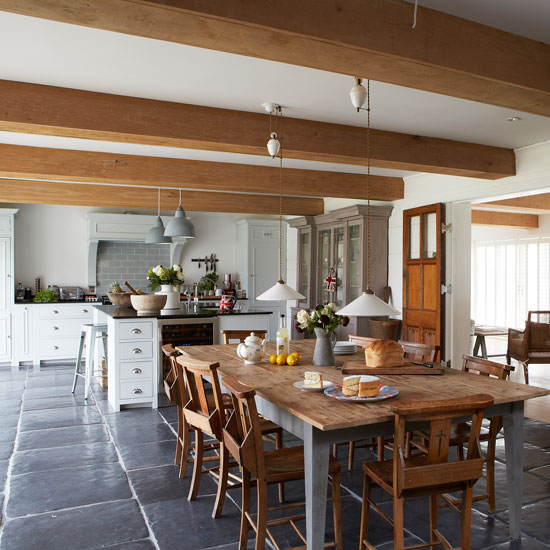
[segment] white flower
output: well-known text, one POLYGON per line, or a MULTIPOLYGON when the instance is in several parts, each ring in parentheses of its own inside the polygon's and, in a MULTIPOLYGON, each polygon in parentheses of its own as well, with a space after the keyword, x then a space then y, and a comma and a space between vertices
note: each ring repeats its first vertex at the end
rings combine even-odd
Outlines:
POLYGON ((172 267, 172 269, 176 272, 181 272, 182 270, 181 265, 177 264, 174 264, 172 267))
POLYGON ((325 306, 320 312, 321 317, 323 315, 329 315, 328 306, 325 306))
POLYGON ((160 277, 160 276, 162 272, 162 267, 161 265, 157 265, 153 270, 153 273, 158 276, 160 277))
POLYGON ((329 303, 325 306, 332 310, 332 312, 336 312, 337 311, 337 307, 335 303, 329 303))
POLYGON ((181 271, 177 271, 176 276, 178 280, 182 281, 184 280, 184 276, 182 271, 180 270, 181 271))
POLYGON ((296 316, 297 320, 300 324, 304 324, 306 323, 310 320, 310 316, 308 312, 303 309, 298 312, 296 316))

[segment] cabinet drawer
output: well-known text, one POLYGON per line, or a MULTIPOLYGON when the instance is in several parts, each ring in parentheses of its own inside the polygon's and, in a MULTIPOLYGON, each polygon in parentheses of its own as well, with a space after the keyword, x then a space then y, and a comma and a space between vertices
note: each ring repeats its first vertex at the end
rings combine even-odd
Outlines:
POLYGON ((146 339, 151 339, 153 336, 153 321, 135 321, 137 322, 125 323, 120 323, 118 327, 119 340, 124 340, 129 339, 133 340, 146 339))
POLYGON ((52 338, 79 337, 80 335, 81 325, 85 323, 78 319, 59 318, 57 319, 39 319, 39 334, 40 338, 52 338))
POLYGON ((153 361, 146 361, 144 362, 120 362, 120 376, 121 380, 152 380, 153 366, 153 361))
POLYGON ((78 338, 47 338, 39 340, 39 355, 41 359, 61 357, 68 358, 77 358, 80 339, 78 338))
POLYGON ((129 381, 120 381, 120 400, 135 399, 152 398, 152 382, 149 378, 149 380, 129 381))
POLYGON ((47 319, 72 318, 82 320, 86 319, 91 322, 93 314, 92 311, 92 307, 86 304, 77 304, 73 305, 61 304, 54 304, 50 305, 38 305, 39 315, 39 319, 47 319))
POLYGON ((124 342, 119 344, 120 354, 120 360, 128 360, 132 359, 136 360, 145 359, 149 359, 153 357, 153 341, 136 341, 132 342, 124 342))

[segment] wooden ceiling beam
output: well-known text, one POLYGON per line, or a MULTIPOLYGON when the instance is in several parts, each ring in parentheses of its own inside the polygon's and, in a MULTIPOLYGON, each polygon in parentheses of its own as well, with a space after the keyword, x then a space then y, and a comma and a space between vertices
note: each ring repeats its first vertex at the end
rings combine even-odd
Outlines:
MULTIPOLYGON (((0 179, 0 203, 17 203, 103 207, 127 209, 142 209, 149 210, 156 209, 157 201, 157 190, 153 188, 137 188, 133 187, 42 181, 0 179)), ((182 194, 182 203, 186 211, 217 212, 270 215, 279 215, 279 196, 191 191, 184 190, 182 194)), ((284 215, 311 216, 324 214, 324 203, 323 199, 295 197, 282 197, 282 211, 284 215)), ((179 190, 162 190, 161 195, 161 209, 174 211, 178 204, 179 190)))
POLYGON ((414 5, 392 0, 300 0, 281 0, 272 4, 236 0, 80 0, 0 0, 0 10, 47 19, 286 63, 338 73, 366 77, 376 80, 550 117, 550 46, 546 44, 430 9, 419 7, 416 28, 412 28, 414 5))
POLYGON ((485 210, 496 210, 513 212, 534 213, 543 214, 550 213, 550 193, 542 193, 540 194, 527 196, 478 204, 475 205, 476 209, 485 210))
POLYGON ((522 214, 492 211, 472 210, 472 225, 483 225, 492 226, 511 227, 527 229, 535 229, 539 227, 539 219, 537 215, 527 214, 522 214))
MULTIPOLYGON (((9 178, 120 184, 139 186, 153 186, 229 192, 277 194, 280 188, 280 176, 279 167, 264 166, 118 154, 0 144, 0 177, 9 178)), ((296 196, 348 198, 358 200, 367 199, 366 175, 335 172, 283 168, 283 195, 296 196)), ((384 176, 371 176, 371 199, 385 201, 399 200, 404 197, 404 179, 384 176)))
MULTIPOLYGON (((152 100, 17 82, 0 80, 0 97, 2 101, 0 112, 0 130, 27 133, 218 151, 265 156, 269 125, 266 114, 262 114, 152 100)), ((371 165, 375 167, 416 171, 488 179, 492 180, 515 174, 515 155, 512 149, 377 130, 372 130, 371 165)), ((285 118, 284 146, 286 158, 359 165, 366 165, 365 128, 290 118, 285 118)))

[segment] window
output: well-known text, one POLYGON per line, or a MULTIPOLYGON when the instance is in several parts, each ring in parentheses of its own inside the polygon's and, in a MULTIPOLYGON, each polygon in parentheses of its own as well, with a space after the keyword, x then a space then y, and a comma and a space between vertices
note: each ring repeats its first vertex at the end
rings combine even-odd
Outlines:
POLYGON ((528 310, 550 310, 550 237, 495 241, 476 241, 472 243, 472 317, 478 325, 500 326, 523 329, 528 310))

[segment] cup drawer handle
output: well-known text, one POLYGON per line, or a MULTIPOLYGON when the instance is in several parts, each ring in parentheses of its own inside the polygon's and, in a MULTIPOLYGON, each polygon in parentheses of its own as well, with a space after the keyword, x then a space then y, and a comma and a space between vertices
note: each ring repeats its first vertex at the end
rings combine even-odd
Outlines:
POLYGON ((142 332, 139 328, 135 328, 133 329, 132 329, 131 333, 134 334, 141 334, 142 332))
POLYGON ((138 354, 142 353, 142 350, 139 348, 133 348, 132 351, 133 354, 138 354))
POLYGON ((53 314, 57 314, 60 312, 57 310, 53 310, 53 312, 52 310, 53 314))
POLYGON ((58 328, 60 327, 54 326, 53 325, 52 330, 56 331, 60 329, 58 328))
POLYGON ((88 313, 88 309, 82 309, 82 313, 88 313))
POLYGON ((139 388, 137 388, 131 391, 133 392, 131 393, 136 394, 140 394, 144 392, 139 388))
POLYGON ((58 350, 59 348, 59 346, 55 345, 51 348, 54 350, 58 350))
POLYGON ((133 374, 141 374, 142 372, 143 371, 139 368, 134 368, 132 371, 133 374))

